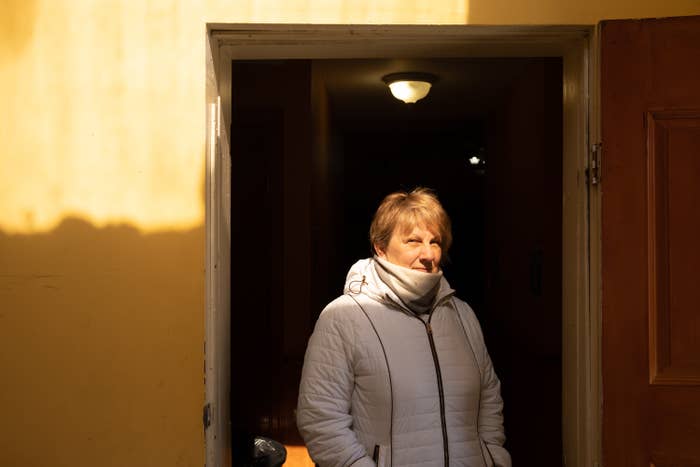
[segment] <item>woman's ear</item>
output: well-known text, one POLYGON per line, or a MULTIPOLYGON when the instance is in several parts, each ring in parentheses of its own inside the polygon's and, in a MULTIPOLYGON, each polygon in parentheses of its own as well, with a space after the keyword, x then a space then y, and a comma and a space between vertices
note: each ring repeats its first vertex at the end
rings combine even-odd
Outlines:
POLYGON ((379 245, 375 243, 373 246, 375 253, 378 257, 383 258, 385 257, 385 252, 381 249, 379 245))

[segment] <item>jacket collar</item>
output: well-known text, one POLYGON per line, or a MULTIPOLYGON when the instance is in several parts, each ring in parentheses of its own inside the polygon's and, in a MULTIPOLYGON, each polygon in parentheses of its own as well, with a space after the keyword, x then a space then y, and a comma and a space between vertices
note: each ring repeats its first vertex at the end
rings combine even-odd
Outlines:
MULTIPOLYGON (((392 307, 397 308, 412 314, 416 314, 404 302, 379 276, 376 269, 377 265, 375 259, 371 258, 367 258, 358 261, 351 267, 347 275, 344 290, 344 294, 356 295, 360 294, 365 295, 374 300, 392 307)), ((440 278, 438 290, 435 297, 431 311, 448 297, 452 296, 455 292, 450 286, 444 276, 440 278)))

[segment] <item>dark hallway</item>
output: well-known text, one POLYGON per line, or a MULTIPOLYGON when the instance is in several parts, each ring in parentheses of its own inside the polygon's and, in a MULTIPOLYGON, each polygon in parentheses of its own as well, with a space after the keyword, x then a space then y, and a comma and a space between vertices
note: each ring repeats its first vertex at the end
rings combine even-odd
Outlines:
POLYGON ((394 190, 425 186, 435 189, 453 221, 454 242, 444 274, 458 295, 473 307, 481 322, 502 386, 507 444, 516 464, 562 465, 561 428, 561 93, 561 59, 537 59, 245 61, 233 63, 232 168, 232 395, 233 444, 251 434, 262 434, 289 444, 301 444, 294 422, 297 388, 306 342, 324 305, 341 293, 345 275, 352 262, 370 255, 367 233, 372 214, 383 197, 394 190), (427 98, 409 106, 394 99, 380 80, 382 74, 408 68, 434 72, 440 78, 427 98), (475 165, 468 160, 475 156, 481 160, 475 165))

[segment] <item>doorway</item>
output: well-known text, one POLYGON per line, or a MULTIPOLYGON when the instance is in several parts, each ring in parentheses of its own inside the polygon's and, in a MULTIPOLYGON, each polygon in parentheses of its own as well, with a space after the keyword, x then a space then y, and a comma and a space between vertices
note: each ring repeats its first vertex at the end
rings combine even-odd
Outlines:
POLYGON ((232 386, 231 409, 235 458, 239 455, 236 442, 258 434, 295 446, 302 442, 295 428, 294 413, 305 344, 322 307, 340 294, 349 265, 371 254, 367 234, 374 209, 388 192, 426 186, 435 190, 452 218, 454 241, 444 273, 459 297, 471 304, 480 320, 495 367, 502 382, 507 447, 516 464, 529 464, 535 458, 540 466, 562 466, 562 316, 561 309, 562 61, 560 57, 531 58, 320 60, 234 60, 232 64, 232 213, 232 245, 246 245, 252 237, 260 247, 238 250, 231 273, 231 310, 256 310, 231 321, 231 374, 246 376, 246 384, 232 386), (410 106, 392 98, 381 79, 384 74, 413 69, 434 74, 438 80, 426 99, 410 106))
MULTIPOLYGON (((569 202, 569 209, 562 209, 561 227, 559 238, 562 244, 561 270, 562 274, 560 317, 562 350, 559 357, 563 363, 558 363, 556 357, 549 362, 563 370, 559 394, 564 396, 560 406, 563 412, 563 449, 568 455, 567 465, 577 465, 577 460, 593 455, 590 442, 595 436, 597 425, 586 414, 591 405, 590 390, 590 369, 594 363, 591 359, 590 330, 583 325, 582 318, 587 320, 588 309, 587 294, 580 292, 587 290, 587 263, 580 260, 586 256, 586 242, 580 241, 587 236, 586 199, 586 189, 579 183, 572 183, 571 179, 580 179, 586 167, 586 95, 580 93, 586 89, 587 49, 588 31, 574 28, 564 32, 561 27, 556 33, 543 39, 541 28, 537 32, 529 31, 539 39, 532 42, 522 40, 529 33, 519 30, 514 36, 512 31, 492 31, 497 37, 496 44, 483 34, 483 28, 465 27, 428 28, 408 27, 382 28, 379 35, 386 34, 383 40, 378 39, 376 28, 367 27, 359 33, 353 27, 353 38, 346 36, 346 28, 320 27, 315 32, 321 36, 336 34, 336 46, 333 51, 315 49, 321 42, 315 42, 316 36, 305 36, 308 41, 301 49, 283 48, 285 57, 280 57, 280 36, 287 34, 291 44, 299 44, 299 31, 289 31, 290 26, 259 26, 254 48, 243 43, 251 39, 250 24, 238 31, 242 36, 227 32, 211 31, 212 37, 222 34, 212 47, 211 66, 214 81, 209 88, 209 96, 221 96, 222 138, 218 141, 222 154, 226 154, 229 141, 235 142, 226 132, 227 122, 233 122, 230 105, 230 92, 224 83, 232 83, 230 60, 250 59, 309 58, 325 58, 329 55, 344 58, 375 54, 379 57, 396 56, 405 59, 407 55, 419 55, 419 59, 426 57, 447 58, 466 57, 470 58, 538 56, 559 59, 560 73, 564 75, 563 103, 563 157, 561 157, 561 139, 559 143, 560 156, 561 198, 569 202), (382 46, 372 48, 367 46, 368 41, 382 46), (479 46, 474 45, 474 35, 479 36, 479 46), (412 48, 418 41, 422 45, 412 48), (367 33, 362 41, 362 33, 367 33), (588 362, 582 366, 580 361, 588 362)), ((535 249, 527 253, 528 287, 533 291, 541 293, 543 253, 535 249)), ((300 177, 299 164, 294 164, 287 171, 282 160, 276 169, 283 186, 293 186, 284 182, 284 177, 290 176, 300 182, 296 186, 304 190, 304 176, 300 177)), ((316 304, 324 302, 325 298, 303 287, 293 292, 298 297, 312 305, 308 308, 319 310, 316 304)), ((224 400, 216 409, 220 411, 226 405, 224 396, 210 392, 210 388, 226 388, 226 383, 211 384, 207 381, 208 401, 224 400)), ((295 264, 310 271, 317 266, 313 255, 307 262, 298 256, 295 264)), ((226 377, 226 365, 220 364, 224 357, 212 365, 218 368, 213 374, 226 377)), ((210 450, 215 451, 216 441, 210 441, 210 432, 207 432, 207 452, 210 459, 210 450)), ((307 182, 324 180, 314 173, 312 164, 307 182)), ((532 169, 556 170, 556 164, 545 166, 535 164, 532 169)), ((498 261, 482 261, 485 269, 502 263, 498 261)), ((224 349, 228 343, 220 338, 211 341, 224 349)), ((232 374, 229 380, 233 386, 242 381, 232 374)), ((495 169, 498 165, 487 162, 486 171, 495 169)), ((371 207, 364 208, 371 212, 380 200, 374 199, 371 207)), ((482 320, 489 339, 488 320, 482 320)), ((320 190, 317 185, 309 183, 310 190, 320 190)), ((471 144, 482 148, 477 137, 471 144)), ((219 452, 225 462, 225 446, 219 452)), ((310 315, 308 323, 310 328, 315 317, 310 315)), ((232 322, 238 317, 234 306, 232 322)), ((227 318, 219 316, 218 322, 226 322, 227 318)), ((225 427, 218 427, 217 434, 225 431, 225 427)), ((329 238, 326 234, 309 238, 329 238)), ((225 309, 225 296, 221 302, 221 309, 225 309)), ((323 206, 313 206, 314 210, 319 209, 323 212, 323 206)), ((479 281, 468 280, 464 283, 473 284, 479 281)), ((313 242, 313 248, 322 248, 317 243, 313 242)), ((226 164, 220 164, 225 169, 220 172, 226 174, 226 164)), ((353 149, 342 144, 344 151, 353 149)), ((481 143, 486 138, 481 130, 481 143)), ((293 212, 296 219, 299 214, 298 210, 293 212)), ((302 208, 300 219, 305 220, 302 208)), ((455 218, 454 210, 447 206, 455 218)), ((227 418, 219 412, 221 420, 227 418)), ((469 186, 479 186, 477 181, 469 186)), ((219 183, 225 185, 225 177, 219 183)), ((322 198, 311 196, 315 201, 322 198)), ((475 302, 462 294, 468 301, 475 302)), ((450 139, 443 134, 443 140, 450 139)), ((489 275, 479 275, 485 279, 489 275)), ((331 290, 322 287, 318 290, 331 290)), ((362 205, 354 200, 356 206, 362 205)), ((226 218, 225 209, 222 217, 226 218)))

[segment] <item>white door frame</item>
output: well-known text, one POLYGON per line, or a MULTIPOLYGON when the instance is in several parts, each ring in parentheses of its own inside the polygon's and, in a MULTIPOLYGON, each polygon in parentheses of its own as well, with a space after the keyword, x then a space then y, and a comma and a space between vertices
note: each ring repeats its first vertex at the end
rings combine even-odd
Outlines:
POLYGON ((205 415, 206 466, 231 466, 231 448, 229 412, 231 379, 230 368, 230 173, 229 130, 231 119, 231 59, 400 58, 559 56, 563 58, 563 252, 562 276, 563 445, 566 467, 588 467, 600 464, 600 393, 600 314, 598 269, 599 249, 598 193, 589 194, 588 184, 589 150, 597 135, 595 120, 597 77, 596 35, 592 26, 441 26, 230 24, 207 24, 206 98, 207 107, 206 222, 207 232, 205 366, 206 395, 205 415))

